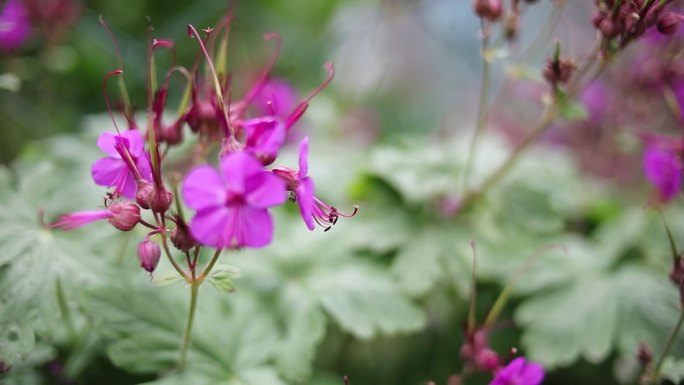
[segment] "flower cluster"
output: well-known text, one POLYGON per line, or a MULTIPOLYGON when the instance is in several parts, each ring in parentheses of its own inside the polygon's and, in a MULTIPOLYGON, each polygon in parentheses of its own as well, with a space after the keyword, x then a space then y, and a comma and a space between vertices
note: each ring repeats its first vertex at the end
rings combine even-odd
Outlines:
MULTIPOLYGON (((133 110, 125 97, 122 110, 128 124, 127 130, 120 130, 113 116, 115 132, 104 132, 97 141, 97 145, 107 155, 92 164, 92 177, 96 184, 108 188, 104 209, 65 214, 48 226, 65 230, 72 230, 98 220, 106 220, 119 230, 130 231, 139 224, 150 229, 137 248, 141 266, 150 273, 154 271, 163 249, 180 274, 187 279, 194 279, 199 249, 204 246, 216 249, 218 257, 220 250, 247 247, 264 247, 272 241, 274 225, 269 209, 290 200, 297 203, 305 225, 312 231, 317 224, 328 230, 342 216, 352 216, 340 212, 316 197, 314 183, 308 174, 308 156, 309 140, 307 136, 300 143, 299 170, 295 171, 283 166, 272 168, 291 128, 301 119, 313 97, 328 85, 334 74, 332 63, 325 66, 328 76, 320 86, 300 102, 296 102, 296 94, 287 82, 269 76, 278 51, 254 84, 242 98, 237 100, 232 96, 231 79, 224 67, 232 11, 216 30, 206 29, 202 35, 192 25, 188 26, 188 35, 196 40, 209 70, 202 75, 197 64, 190 70, 173 63, 159 87, 151 79, 148 84, 147 130, 143 131, 137 125, 133 110), (184 177, 169 178, 165 158, 171 148, 185 141, 182 130, 187 125, 197 138, 191 158, 197 166, 188 171, 184 177), (186 99, 180 106, 178 116, 170 123, 161 117, 166 108, 171 75, 177 72, 185 76, 187 81, 186 99), (176 264, 169 253, 169 243, 186 255, 188 264, 187 273, 176 264), (218 170, 206 163, 210 153, 219 153, 218 170), (195 215, 187 222, 183 210, 184 205, 196 211, 195 215), (156 243, 153 238, 159 239, 163 247, 156 243)), ((149 37, 148 48, 148 79, 155 75, 153 55, 157 48, 175 49, 172 41, 149 37)), ((123 70, 114 70, 105 77, 105 86, 111 77, 118 76, 123 86, 123 70)), ((280 42, 276 34, 268 34, 265 39, 280 42)), ((112 112, 105 88, 105 99, 108 110, 112 112)))
MULTIPOLYGON (((674 1, 670 0, 659 1, 641 0, 624 1, 614 0, 596 0, 597 9, 592 21, 595 26, 609 43, 616 40, 618 48, 622 48, 632 41, 642 36, 649 28, 656 27, 659 32, 669 35, 674 33, 682 16, 673 12, 664 11, 665 6, 674 1)), ((605 49, 610 48, 606 45, 605 49)))

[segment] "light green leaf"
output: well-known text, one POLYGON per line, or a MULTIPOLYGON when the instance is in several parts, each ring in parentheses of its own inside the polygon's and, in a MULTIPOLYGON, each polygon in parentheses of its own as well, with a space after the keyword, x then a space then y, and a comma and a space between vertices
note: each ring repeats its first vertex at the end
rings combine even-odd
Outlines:
POLYGON ((588 112, 585 106, 579 102, 572 100, 567 100, 560 104, 560 114, 565 120, 572 121, 586 120, 588 117, 588 112))
POLYGON ((207 276, 207 281, 213 285, 217 290, 224 292, 231 293, 235 291, 235 286, 232 281, 233 279, 241 277, 241 273, 240 269, 234 266, 228 265, 216 265, 212 270, 208 277, 207 276))
POLYGON ((183 277, 180 276, 176 270, 171 270, 160 273, 156 273, 153 277, 153 282, 156 286, 161 287, 169 285, 180 281, 184 281, 183 277))

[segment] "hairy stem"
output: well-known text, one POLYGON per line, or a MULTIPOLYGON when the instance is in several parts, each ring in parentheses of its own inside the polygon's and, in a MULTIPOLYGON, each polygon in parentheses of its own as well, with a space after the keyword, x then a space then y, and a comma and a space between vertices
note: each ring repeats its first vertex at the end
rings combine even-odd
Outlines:
POLYGON ((178 362, 178 366, 181 370, 186 366, 187 362, 187 355, 191 344, 192 336, 192 330, 196 311, 198 292, 201 282, 195 281, 190 286, 191 290, 190 305, 188 317, 185 330, 182 344, 180 350, 180 357, 178 362))
POLYGON ((173 257, 169 248, 168 243, 167 235, 165 231, 161 231, 162 242, 162 246, 168 259, 177 272, 189 283, 192 283, 192 279, 183 270, 173 257))

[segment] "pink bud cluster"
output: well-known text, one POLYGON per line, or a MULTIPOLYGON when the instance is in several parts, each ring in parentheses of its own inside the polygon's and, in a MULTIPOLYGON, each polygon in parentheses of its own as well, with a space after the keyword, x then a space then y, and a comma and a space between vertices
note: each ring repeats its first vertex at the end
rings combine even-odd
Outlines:
MULTIPOLYGON (((673 2, 672 0, 657 1, 643 0, 622 1, 614 0, 596 0, 596 9, 592 22, 608 42, 616 40, 618 49, 622 47, 644 35, 649 28, 655 27, 663 34, 670 35, 675 32, 681 19, 681 15, 663 10, 667 5, 673 2)), ((604 47, 605 51, 611 47, 604 47)))
MULTIPOLYGON (((168 254, 170 245, 186 255, 189 269, 193 278, 200 247, 204 246, 217 249, 266 246, 272 241, 274 226, 269 209, 290 199, 298 204, 302 218, 311 231, 317 224, 328 230, 340 216, 352 216, 356 212, 346 215, 315 197, 314 183, 308 174, 308 136, 300 144, 299 171, 284 166, 269 168, 276 160, 289 131, 302 117, 312 99, 328 85, 335 73, 332 64, 326 64, 327 77, 320 86, 299 102, 289 84, 270 75, 280 44, 278 34, 268 34, 265 39, 277 41, 278 49, 251 88, 240 98, 233 95, 232 76, 216 64, 225 62, 226 52, 215 47, 227 47, 228 31, 233 16, 232 11, 215 29, 206 29, 202 35, 190 24, 187 31, 200 47, 200 54, 192 69, 186 69, 173 62, 160 86, 154 88, 152 80, 148 84, 147 126, 144 131, 138 127, 132 107, 124 102, 121 112, 128 124, 127 130, 120 130, 112 113, 105 88, 105 102, 114 122, 115 131, 102 133, 96 144, 107 155, 94 163, 91 170, 94 183, 108 188, 103 209, 63 215, 49 227, 72 230, 97 220, 106 220, 119 230, 130 231, 139 224, 149 230, 137 249, 140 266, 151 274, 158 264, 163 249, 168 254), (197 138, 189 160, 200 165, 189 170, 184 177, 176 174, 169 185, 166 156, 173 147, 185 141, 184 130, 186 126, 197 138), (177 72, 186 76, 188 101, 177 109, 181 112, 173 121, 167 122, 161 117, 168 106, 167 98, 171 75, 177 72), (219 153, 218 170, 206 163, 208 153, 219 153), (186 221, 182 203, 177 201, 178 197, 196 214, 186 221), (209 71, 201 73, 199 64, 204 59, 209 71)), ((148 78, 156 73, 152 58, 157 48, 174 49, 173 41, 152 38, 150 29, 148 48, 148 78)), ((112 76, 122 76, 123 70, 114 70, 105 77, 105 87, 112 76)))

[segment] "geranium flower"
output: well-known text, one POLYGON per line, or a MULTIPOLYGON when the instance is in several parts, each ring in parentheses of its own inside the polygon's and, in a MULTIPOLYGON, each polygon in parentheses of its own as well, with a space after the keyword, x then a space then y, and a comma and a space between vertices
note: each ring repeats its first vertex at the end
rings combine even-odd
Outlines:
POLYGON ((128 130, 118 134, 107 132, 103 133, 98 139, 97 144, 99 148, 109 156, 98 160, 92 165, 91 174, 96 184, 108 187, 114 187, 114 195, 121 195, 130 199, 135 199, 138 179, 152 181, 150 161, 144 149, 144 140, 138 130, 128 130), (130 159, 127 159, 126 153, 130 154, 130 159))
POLYGON ((316 224, 323 226, 327 232, 337 221, 340 216, 345 217, 349 217, 354 216, 358 208, 356 206, 351 214, 345 214, 341 213, 333 206, 329 205, 315 197, 315 189, 313 181, 308 175, 308 157, 309 149, 307 136, 301 141, 299 151, 299 170, 297 171, 287 168, 278 168, 273 170, 274 173, 282 178, 286 183, 288 190, 294 193, 294 198, 299 207, 302 219, 310 230, 314 230, 316 224))
POLYGON ((277 116, 283 119, 287 118, 289 114, 295 107, 298 100, 297 94, 293 87, 284 79, 274 78, 270 78, 262 85, 259 91, 255 96, 253 102, 258 110, 259 115, 272 116, 277 116))
POLYGON ((489 385, 536 385, 540 384, 544 376, 544 371, 542 366, 533 362, 526 362, 525 357, 518 357, 510 362, 508 365, 497 372, 494 378, 489 385))
POLYGON ((190 224, 190 233, 200 243, 217 248, 262 247, 270 243, 273 235, 273 222, 267 208, 283 203, 286 199, 286 192, 284 184, 278 177, 264 170, 259 162, 252 156, 243 152, 236 152, 221 158, 220 174, 210 166, 200 166, 192 169, 183 182, 182 195, 187 205, 197 211, 190 224))
POLYGON ((682 165, 677 155, 662 146, 658 144, 650 144, 646 149, 644 156, 644 167, 646 178, 656 189, 658 193, 658 199, 662 202, 669 202, 677 196, 681 188, 682 180, 682 165))
POLYGON ((276 117, 266 116, 242 121, 241 124, 245 131, 245 146, 244 150, 252 154, 264 165, 271 164, 275 159, 285 140, 286 128, 283 121, 276 117))

